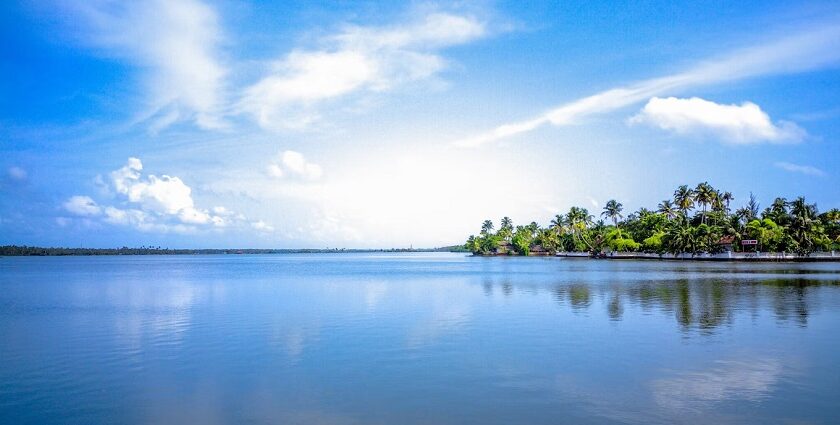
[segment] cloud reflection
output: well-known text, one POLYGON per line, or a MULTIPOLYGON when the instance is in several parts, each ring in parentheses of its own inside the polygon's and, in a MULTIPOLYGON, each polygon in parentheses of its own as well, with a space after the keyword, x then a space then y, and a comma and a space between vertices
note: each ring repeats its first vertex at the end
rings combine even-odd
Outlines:
POLYGON ((784 369, 781 361, 773 358, 751 358, 747 360, 719 360, 711 367, 705 370, 676 372, 672 377, 652 381, 653 396, 656 403, 663 407, 676 410, 698 409, 710 403, 734 399, 758 402, 768 398, 782 375, 784 369))

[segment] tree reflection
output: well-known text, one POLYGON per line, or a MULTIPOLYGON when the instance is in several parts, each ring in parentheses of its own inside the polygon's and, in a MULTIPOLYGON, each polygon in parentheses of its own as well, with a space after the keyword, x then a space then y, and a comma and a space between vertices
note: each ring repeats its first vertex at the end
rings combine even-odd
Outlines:
POLYGON ((485 296, 493 294, 492 286, 499 286, 504 296, 512 296, 514 286, 525 286, 531 292, 549 292, 560 306, 569 308, 576 313, 603 308, 610 321, 621 321, 627 311, 638 310, 645 313, 657 312, 672 316, 681 330, 709 334, 722 327, 732 325, 737 313, 745 313, 753 318, 768 311, 781 323, 791 322, 799 326, 807 326, 809 316, 819 298, 815 293, 822 288, 840 286, 840 281, 832 280, 797 279, 740 280, 724 279, 683 279, 675 280, 614 282, 608 285, 600 282, 586 283, 562 283, 551 285, 518 282, 514 279, 509 278, 496 282, 485 280, 483 284, 485 296))

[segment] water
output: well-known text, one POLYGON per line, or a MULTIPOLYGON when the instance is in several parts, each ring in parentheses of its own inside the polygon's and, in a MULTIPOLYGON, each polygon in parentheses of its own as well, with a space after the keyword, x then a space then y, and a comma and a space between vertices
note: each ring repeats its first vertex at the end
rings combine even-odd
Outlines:
POLYGON ((458 254, 339 254, 315 255, 0 258, 0 423, 78 423, 490 424, 623 423, 840 423, 840 264, 736 264, 617 261, 541 258, 473 258, 458 254))

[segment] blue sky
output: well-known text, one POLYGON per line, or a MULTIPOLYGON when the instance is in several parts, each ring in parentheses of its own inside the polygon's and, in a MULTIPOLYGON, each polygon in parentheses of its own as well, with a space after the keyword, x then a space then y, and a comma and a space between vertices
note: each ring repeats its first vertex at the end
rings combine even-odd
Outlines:
POLYGON ((0 243, 60 246, 278 247, 369 247, 436 246, 460 243, 487 218, 512 217, 515 223, 546 222, 575 204, 597 211, 613 197, 632 210, 668 199, 676 186, 707 181, 734 194, 740 206, 752 191, 765 206, 776 196, 806 196, 823 210, 840 207, 840 181, 836 164, 840 154, 840 7, 834 2, 527 2, 405 2, 281 2, 155 0, 132 2, 21 1, 0 4, 0 167, 0 243))

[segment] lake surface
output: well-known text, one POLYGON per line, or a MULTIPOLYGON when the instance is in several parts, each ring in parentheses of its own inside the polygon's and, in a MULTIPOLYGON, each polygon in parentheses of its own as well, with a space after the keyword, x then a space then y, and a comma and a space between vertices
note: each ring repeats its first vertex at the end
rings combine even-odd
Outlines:
POLYGON ((457 424, 840 423, 840 264, 744 264, 619 261, 543 258, 479 258, 448 254, 350 254, 0 258, 0 423, 104 423, 457 424))

